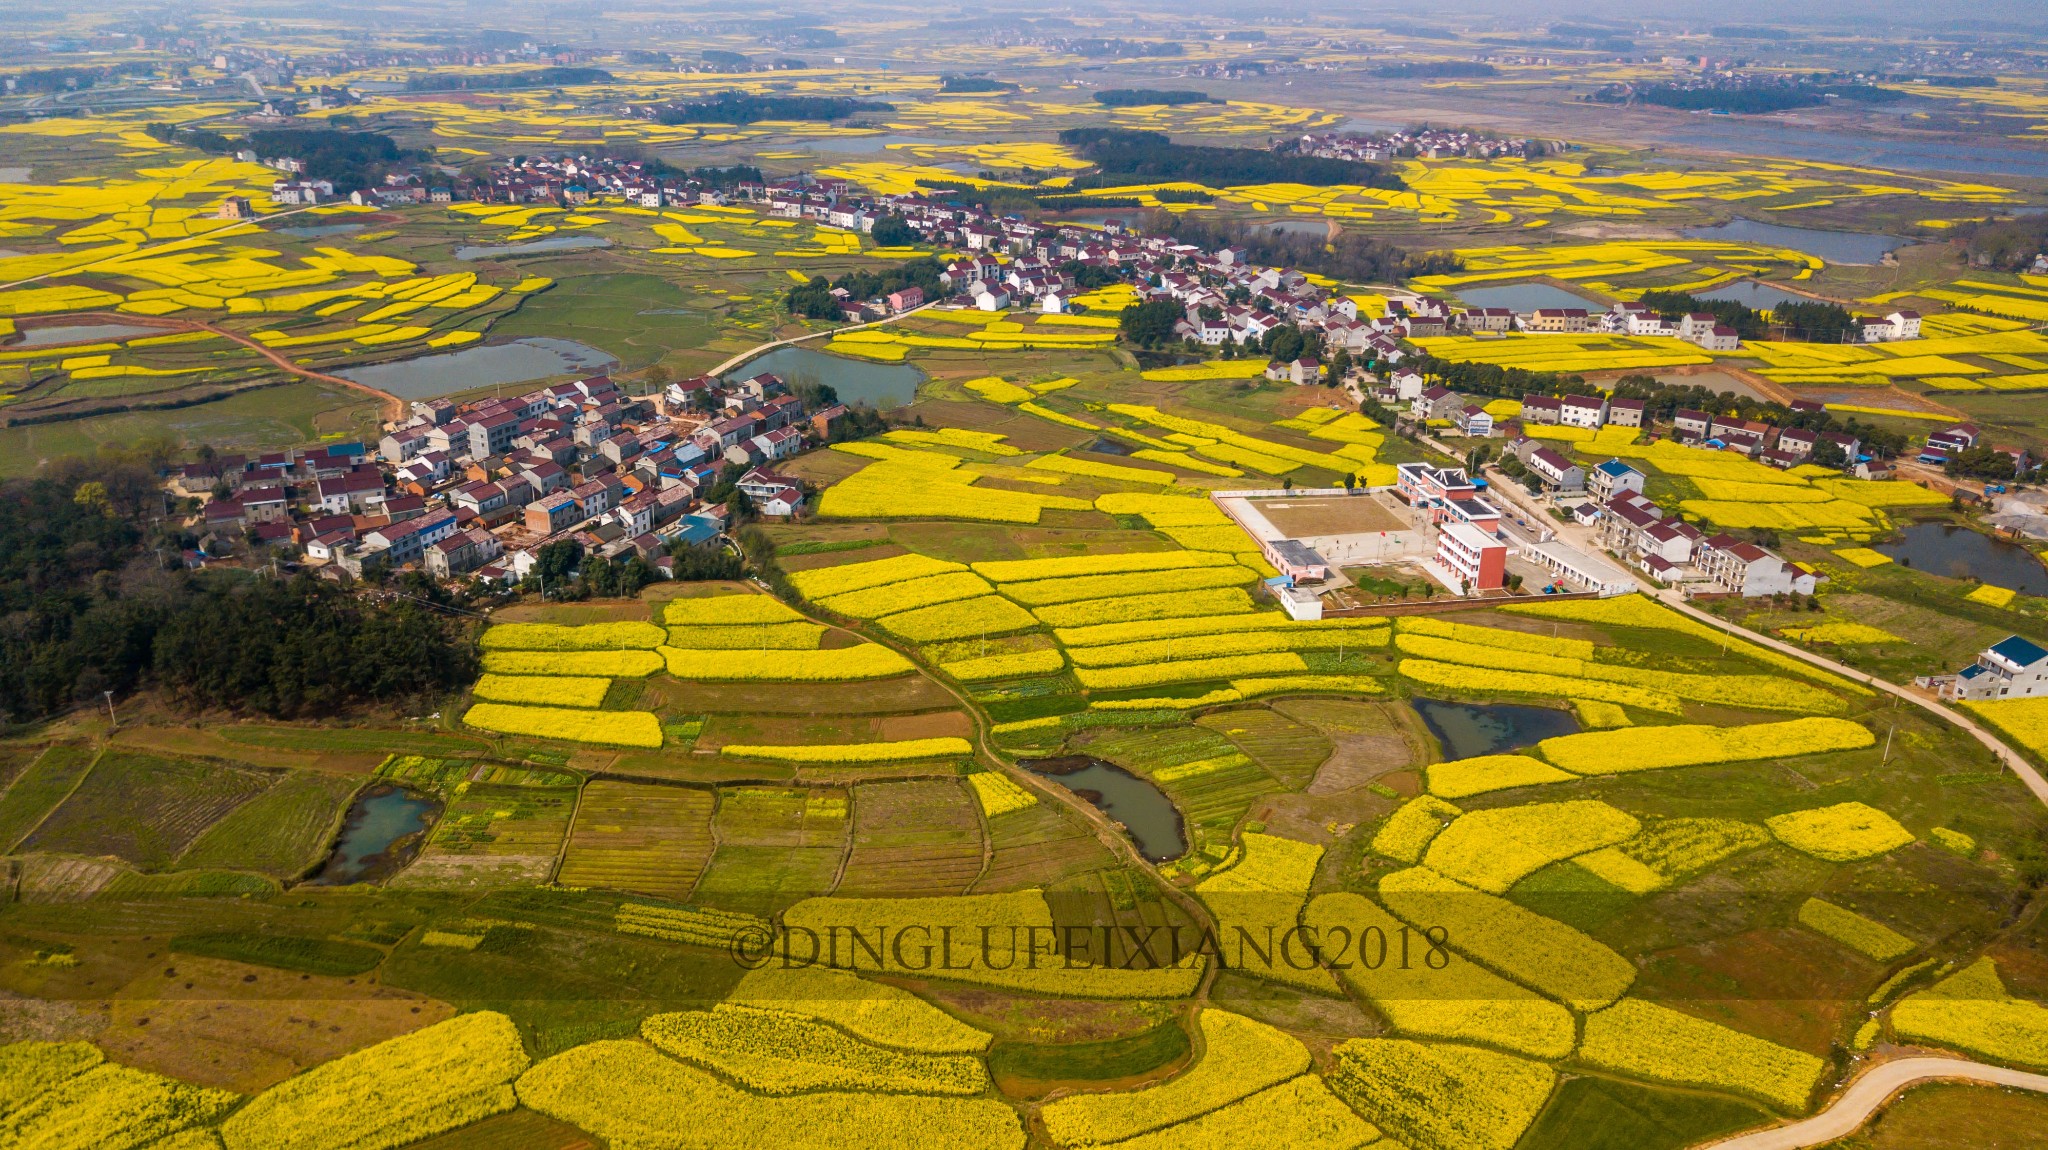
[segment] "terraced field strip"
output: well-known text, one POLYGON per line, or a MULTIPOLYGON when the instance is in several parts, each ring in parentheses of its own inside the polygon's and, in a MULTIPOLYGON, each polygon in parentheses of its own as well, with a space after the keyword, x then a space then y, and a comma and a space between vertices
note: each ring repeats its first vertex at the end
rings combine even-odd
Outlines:
POLYGON ((558 881, 564 885, 622 890, 680 901, 688 897, 710 860, 714 843, 712 836, 713 794, 701 789, 598 780, 587 783, 576 811, 558 881))
POLYGON ((851 850, 836 892, 841 894, 895 896, 965 893, 982 872, 984 853, 981 822, 975 803, 956 780, 863 783, 853 791, 854 825, 851 850))

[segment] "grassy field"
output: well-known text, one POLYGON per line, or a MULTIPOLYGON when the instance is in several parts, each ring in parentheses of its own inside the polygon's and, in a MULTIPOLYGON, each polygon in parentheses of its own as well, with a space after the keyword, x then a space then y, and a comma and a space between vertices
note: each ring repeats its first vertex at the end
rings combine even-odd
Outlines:
POLYGON ((288 382, 173 410, 101 415, 50 423, 0 428, 0 475, 26 475, 48 460, 70 455, 90 455, 103 446, 124 446, 167 439, 180 449, 207 443, 224 452, 264 450, 315 444, 327 439, 375 440, 378 422, 378 405, 361 394, 322 383, 288 382))
POLYGON ((691 374, 714 361, 688 354, 718 334, 715 318, 730 307, 720 299, 687 292, 669 279, 647 273, 619 272, 560 277, 556 286, 528 301, 519 311, 493 327, 494 337, 561 336, 566 332, 619 358, 627 370, 638 370, 675 357, 677 369, 691 374))
POLYGON ((19 772, 4 794, 0 794, 0 849, 12 848, 69 795, 90 769, 98 752, 88 747, 61 744, 50 747, 19 772))
POLYGON ((276 777, 235 768, 116 750, 104 753, 74 791, 22 842, 22 849, 86 855, 113 855, 147 870, 170 865, 211 823, 273 786, 276 777))
POLYGON ((182 867, 249 870, 281 878, 296 877, 314 865, 340 821, 359 782, 353 778, 308 771, 290 773, 266 791, 237 808, 201 833, 177 860, 182 867))
POLYGON ((596 780, 587 785, 578 806, 558 879, 565 885, 599 887, 679 900, 687 899, 712 855, 711 819, 715 798, 709 790, 596 780))
POLYGON ((845 874, 838 887, 838 893, 871 897, 895 897, 966 892, 982 870, 983 847, 980 821, 974 802, 954 780, 863 784, 852 789, 854 824, 845 874))

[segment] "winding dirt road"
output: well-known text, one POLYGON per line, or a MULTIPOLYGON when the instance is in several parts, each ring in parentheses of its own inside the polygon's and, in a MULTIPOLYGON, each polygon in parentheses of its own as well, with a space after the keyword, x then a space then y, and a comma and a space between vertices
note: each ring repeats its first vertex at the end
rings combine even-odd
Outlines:
POLYGON ((1842 1138, 1862 1127, 1876 1111, 1905 1089, 1928 1081, 1954 1081, 2015 1088, 2048 1093, 2048 1076, 1945 1057, 1910 1057, 1869 1066, 1832 1105, 1812 1117, 1782 1126, 1749 1132, 1716 1142, 1702 1144, 1695 1150, 1802 1150, 1842 1138))

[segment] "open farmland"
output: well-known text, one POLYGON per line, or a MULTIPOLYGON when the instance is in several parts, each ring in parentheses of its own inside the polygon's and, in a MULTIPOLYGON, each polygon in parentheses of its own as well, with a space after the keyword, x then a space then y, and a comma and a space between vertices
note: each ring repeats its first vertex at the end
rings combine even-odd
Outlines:
MULTIPOLYGON (((166 1150, 667 1150, 688 1145, 1116 1150, 1281 1146, 1353 1150, 1682 1150, 1820 1115, 1874 1070, 1922 1054, 2048 1072, 2048 929, 2041 925, 2048 703, 2024 693, 1930 706, 2048 642, 2039 459, 2048 448, 2048 230, 2048 82, 2026 23, 1863 11, 1478 19, 1459 5, 1388 13, 959 12, 853 5, 801 13, 658 1, 579 22, 518 0, 485 12, 269 5, 259 14, 28 6, 0 21, 0 609, 0 1146, 166 1150), (1423 561, 1475 500, 1428 494, 1417 462, 1505 512, 1510 580, 1482 597, 1423 561), (1658 535, 1528 463, 1539 445, 1586 472, 1612 459, 1637 469, 1658 535), (1268 533, 1320 549, 1351 585, 1321 599, 1289 593, 1268 533), (1743 326, 1736 346, 1601 318, 1636 301, 1743 326), (1572 416, 1541 423, 1544 396, 1647 397, 1641 427, 1572 416), (1568 551, 1604 552, 1616 575, 1583 594, 1568 551), (454 533, 413 553, 385 545, 452 513, 454 533), (1722 422, 1717 432, 1695 445, 1674 418, 1696 406, 1722 422), (1797 458, 1798 430, 1853 434, 1797 458)), ((2032 1146, 2048 1094, 1954 1082, 1899 1091, 1833 1146, 2032 1146)))

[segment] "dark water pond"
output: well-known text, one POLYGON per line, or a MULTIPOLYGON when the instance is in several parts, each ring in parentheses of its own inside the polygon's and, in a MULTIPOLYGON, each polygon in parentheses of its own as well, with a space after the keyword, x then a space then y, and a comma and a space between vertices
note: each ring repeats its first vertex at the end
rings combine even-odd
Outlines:
POLYGON ((749 361, 725 375, 727 380, 738 381, 766 372, 791 382, 806 378, 833 387, 840 402, 887 410, 913 403, 918 385, 926 376, 916 368, 906 365, 850 359, 800 346, 780 348, 749 361))
POLYGON ((1444 750, 1447 759, 1453 760, 1500 753, 1535 744, 1543 739, 1580 732, 1580 725, 1570 712, 1551 708, 1511 704, 1472 704, 1416 697, 1410 702, 1444 750))
POLYGON ((343 235, 362 230, 365 225, 357 222, 320 225, 291 226, 268 229, 278 234, 290 235, 301 238, 314 239, 338 235, 343 235))
POLYGON ((1325 236, 1330 232, 1327 220, 1319 217, 1265 221, 1256 225, 1259 229, 1282 234, 1325 236))
POLYGON ((1696 293, 1701 299, 1727 300, 1737 302, 1754 310, 1767 310, 1786 303, 1813 302, 1811 299, 1769 284, 1752 281, 1739 281, 1708 291, 1696 293))
POLYGON ((458 260, 470 261, 565 251, 612 247, 612 241, 601 236, 579 235, 551 237, 522 243, 502 245, 468 245, 456 248, 454 254, 458 260))
POLYGON ((1688 238, 1725 242, 1747 243, 1790 248, 1816 256, 1829 263, 1866 265, 1879 263, 1884 254, 1908 243, 1904 238, 1885 234, 1844 232, 1771 224, 1738 218, 1720 225, 1682 229, 1688 238))
POLYGON ((2048 177, 2048 153, 2035 148, 1884 137, 1865 133, 1835 132, 1780 125, 1751 116, 1689 117, 1684 127, 1654 133, 1668 142, 1743 154, 1860 165, 1888 169, 2048 177))
POLYGON ((24 347, 79 343, 118 341, 146 335, 163 334, 160 328, 127 324, 85 324, 42 327, 23 329, 17 346, 24 347))
POLYGON ((483 345, 388 363, 341 370, 336 374, 407 399, 420 399, 501 384, 520 384, 567 374, 596 373, 610 369, 618 361, 605 352, 573 340, 537 336, 521 338, 505 344, 483 345))
POLYGON ((1873 547, 1903 565, 1931 574, 1960 579, 1971 578, 2031 595, 2048 594, 2048 568, 2027 548, 1990 537, 1968 528, 1945 523, 1924 523, 1904 527, 1901 540, 1877 544, 1873 547))
POLYGON ((1576 308, 1605 311, 1604 306, 1555 285, 1539 283, 1520 283, 1461 289, 1457 294, 1462 301, 1471 307, 1506 307, 1518 313, 1526 313, 1541 308, 1576 308))
POLYGON ((364 792, 353 804, 337 845, 318 873, 310 881, 316 885, 339 885, 384 879, 403 867, 423 846, 426 831, 442 808, 439 802, 388 784, 375 786, 364 792))
POLYGON ((1121 441, 1106 437, 1100 437, 1085 449, 1093 453, 1121 456, 1131 456, 1135 448, 1121 441))
POLYGON ((1140 853, 1154 862, 1179 858, 1187 849, 1182 813, 1156 785, 1116 765, 1082 755, 1019 760, 1020 766, 1060 784, 1123 826, 1140 853))

